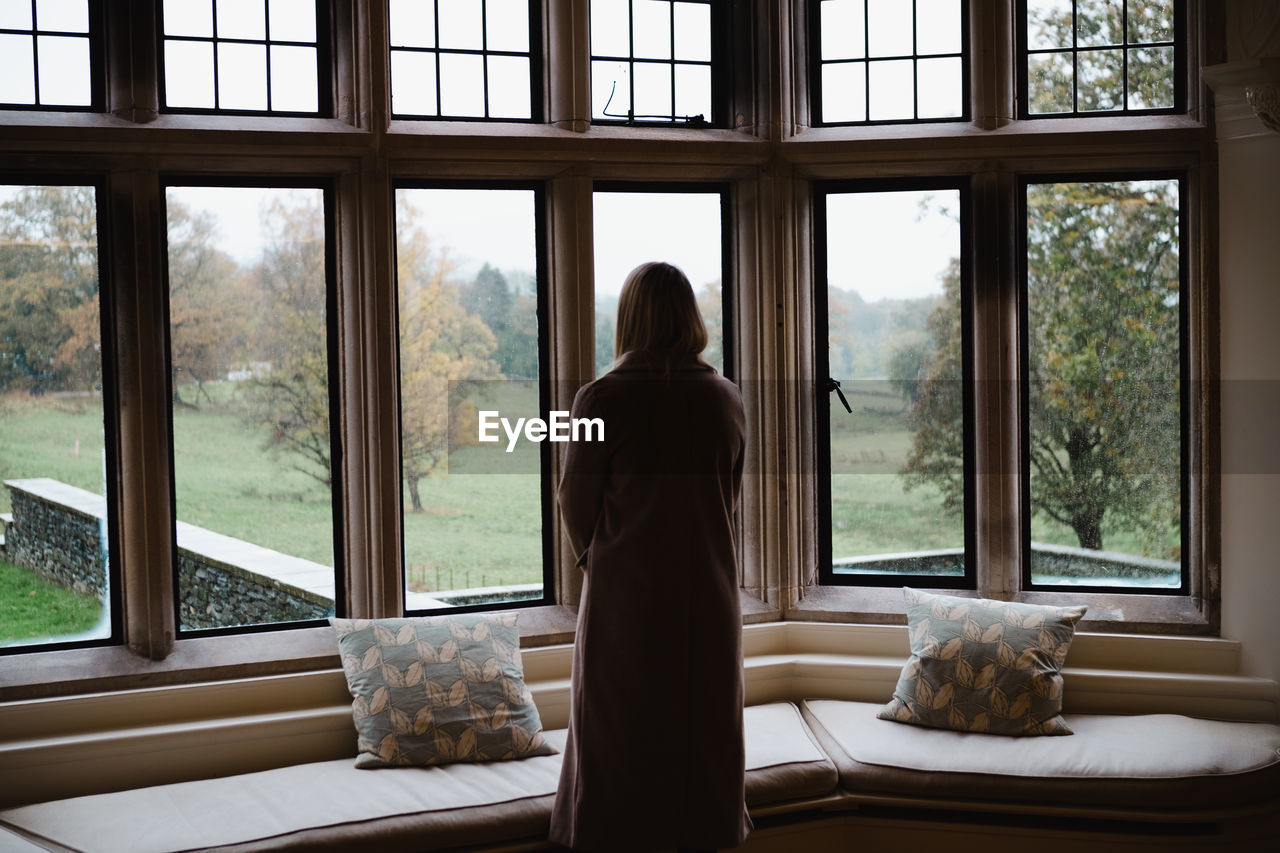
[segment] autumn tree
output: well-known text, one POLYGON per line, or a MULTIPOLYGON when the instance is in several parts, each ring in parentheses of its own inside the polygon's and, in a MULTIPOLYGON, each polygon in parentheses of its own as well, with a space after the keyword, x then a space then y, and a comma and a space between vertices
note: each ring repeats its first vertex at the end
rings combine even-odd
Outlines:
MULTIPOLYGON (((418 216, 411 204, 402 201, 398 208, 397 277, 399 296, 402 473, 414 512, 424 511, 419 489, 421 478, 437 473, 447 461, 449 446, 449 416, 450 392, 465 399, 479 382, 503 378, 495 356, 499 342, 482 317, 464 307, 452 264, 432 244, 430 237, 417 222, 418 216)), ((496 277, 489 278, 491 286, 497 285, 496 277)))
POLYGON ((0 388, 36 391, 94 389, 101 385, 100 325, 98 309, 97 229, 95 195, 93 187, 63 186, 23 186, 0 206, 0 388))
MULTIPOLYGON (((1031 510, 1072 528, 1082 548, 1102 549, 1107 518, 1130 525, 1143 536, 1145 550, 1173 557, 1179 521, 1179 268, 1177 183, 1172 181, 1124 181, 1120 182, 1033 184, 1028 187, 1027 301, 1028 373, 1027 391, 1031 510)), ((919 393, 908 419, 916 434, 904 473, 909 486, 927 481, 940 487, 946 506, 958 511, 963 499, 963 442, 958 276, 954 267, 944 282, 947 294, 928 318, 931 352, 921 367, 919 393)))

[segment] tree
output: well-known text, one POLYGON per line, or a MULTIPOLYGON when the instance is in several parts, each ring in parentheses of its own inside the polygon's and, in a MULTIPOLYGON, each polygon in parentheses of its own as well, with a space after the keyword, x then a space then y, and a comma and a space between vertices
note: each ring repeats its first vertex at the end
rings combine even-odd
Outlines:
POLYGON ((717 279, 704 284, 697 297, 697 303, 708 334, 708 345, 701 357, 711 365, 723 365, 724 352, 723 329, 723 305, 721 280, 717 279))
POLYGON ((202 395, 208 399, 205 383, 222 379, 248 343, 252 294, 247 278, 233 258, 217 247, 217 227, 215 218, 207 211, 193 212, 173 197, 166 203, 168 260, 170 364, 174 403, 182 403, 181 387, 188 384, 196 385, 196 400, 202 395))
MULTIPOLYGON (((1032 510, 1071 527, 1083 548, 1102 549, 1104 521, 1110 514, 1142 531, 1147 550, 1171 550, 1167 543, 1179 523, 1179 285, 1177 184, 1171 181, 1034 184, 1028 188, 1028 399, 1032 510)), ((958 511, 963 496, 960 358, 959 278, 954 267, 945 282, 947 297, 934 309, 927 324, 933 350, 922 371, 921 393, 908 418, 916 431, 905 472, 908 485, 931 481, 942 490, 945 506, 958 511)))
POLYGON ((496 338, 496 350, 495 357, 504 376, 513 379, 535 379, 538 375, 537 306, 534 294, 520 292, 511 286, 503 273, 486 262, 472 282, 460 288, 460 303, 465 310, 479 316, 496 338))
MULTIPOLYGON (((398 212, 397 276, 399 295, 402 472, 414 512, 423 511, 419 488, 421 478, 435 474, 446 463, 449 445, 449 407, 451 390, 456 398, 466 398, 482 381, 502 378, 494 356, 499 343, 482 318, 466 309, 449 260, 434 250, 429 237, 416 222, 417 213, 409 203, 401 202, 398 212)), ((488 277, 473 294, 484 294, 484 288, 506 289, 499 275, 488 277)))
POLYGON ((0 388, 23 389, 38 393, 51 390, 94 389, 101 385, 100 327, 98 310, 97 227, 94 188, 75 186, 30 186, 22 188, 0 206, 0 388))
POLYGON ((331 488, 332 470, 327 328, 324 215, 319 199, 289 202, 276 197, 263 212, 263 221, 272 236, 252 274, 253 309, 258 322, 248 330, 245 353, 270 367, 250 379, 248 419, 268 426, 267 448, 290 455, 293 467, 331 488))

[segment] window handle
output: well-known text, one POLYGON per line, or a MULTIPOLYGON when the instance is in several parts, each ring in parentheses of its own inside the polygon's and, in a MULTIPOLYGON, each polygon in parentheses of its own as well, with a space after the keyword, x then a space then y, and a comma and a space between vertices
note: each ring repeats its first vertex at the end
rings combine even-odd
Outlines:
POLYGON ((852 409, 847 399, 841 390, 841 386, 838 380, 829 377, 826 381, 826 389, 828 392, 835 391, 844 407, 849 414, 852 414, 852 409))

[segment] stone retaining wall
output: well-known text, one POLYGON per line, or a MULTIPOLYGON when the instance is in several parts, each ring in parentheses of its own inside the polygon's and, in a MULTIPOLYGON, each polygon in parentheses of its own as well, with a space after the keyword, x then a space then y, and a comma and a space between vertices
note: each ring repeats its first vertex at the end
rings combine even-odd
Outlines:
MULTIPOLYGON (((200 629, 325 618, 334 612, 332 569, 178 521, 179 616, 182 629, 200 629)), ((49 478, 4 481, 12 498, 13 520, 5 525, 5 559, 61 586, 102 598, 106 589, 105 534, 99 533, 107 513, 103 497, 49 478)))
POLYGON ((105 533, 102 529, 105 507, 101 498, 86 491, 53 480, 43 479, 6 481, 11 497, 12 521, 5 524, 5 555, 8 562, 31 569, 44 578, 60 586, 100 598, 104 596, 106 589, 105 533))

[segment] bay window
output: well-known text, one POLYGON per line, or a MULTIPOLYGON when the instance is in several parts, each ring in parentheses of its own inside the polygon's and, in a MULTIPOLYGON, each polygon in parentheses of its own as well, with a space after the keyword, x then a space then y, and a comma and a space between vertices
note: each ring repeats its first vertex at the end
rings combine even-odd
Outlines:
POLYGON ((0 39, 87 39, 89 67, 64 99, 32 57, 30 82, 1 83, 0 302, 24 305, 62 274, 23 259, 55 256, 64 218, 20 219, 18 202, 54 186, 91 202, 101 281, 55 307, 62 324, 0 329, 0 473, 5 481, 51 479, 103 498, 106 620, 91 639, 61 630, 0 660, 3 697, 295 671, 334 664, 327 614, 376 617, 453 609, 518 608, 525 643, 570 642, 581 581, 561 535, 553 499, 563 447, 523 440, 511 451, 480 439, 480 412, 547 418, 612 361, 611 320, 621 276, 642 260, 672 260, 690 274, 713 337, 707 357, 742 388, 750 435, 739 527, 744 617, 902 623, 901 584, 1039 602, 1086 601, 1092 630, 1213 633, 1218 629, 1214 355, 1214 153, 1196 69, 1214 49, 1211 4, 952 0, 723 0, 213 2, 135 1, 129 15, 70 27, 40 22, 50 3, 0 3, 0 39), (101 293, 98 342, 87 336, 92 293, 101 293), (188 560, 190 537, 204 537, 207 566, 188 560))

